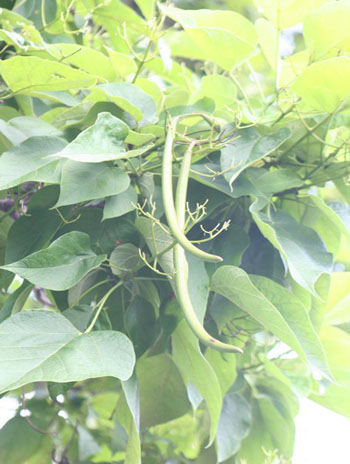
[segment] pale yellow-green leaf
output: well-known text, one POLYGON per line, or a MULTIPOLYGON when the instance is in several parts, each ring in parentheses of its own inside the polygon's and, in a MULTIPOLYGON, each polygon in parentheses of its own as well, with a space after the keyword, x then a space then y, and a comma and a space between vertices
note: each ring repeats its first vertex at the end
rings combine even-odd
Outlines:
POLYGON ((350 319, 350 272, 333 272, 330 277, 330 285, 325 311, 324 322, 327 324, 334 325, 348 322, 350 319))
POLYGON ((278 41, 279 37, 279 32, 273 24, 269 21, 263 18, 259 18, 255 24, 256 32, 257 30, 259 44, 265 57, 272 69, 276 72, 278 64, 279 54, 279 46, 278 41))
POLYGON ((108 57, 99 51, 82 45, 66 43, 62 43, 58 44, 46 45, 46 51, 36 52, 34 55, 44 58, 57 60, 64 64, 70 64, 90 74, 101 77, 107 80, 113 80, 116 74, 113 66, 108 57))
POLYGON ((229 78, 221 75, 217 75, 213 74, 213 75, 204 76, 201 80, 200 85, 198 89, 193 95, 190 102, 195 102, 200 99, 204 97, 208 97, 214 100, 216 110, 220 110, 229 107, 236 106, 237 87, 229 78))
POLYGON ((302 98, 304 103, 313 110, 326 111, 330 113, 334 112, 338 107, 350 94, 350 58, 346 57, 337 57, 315 63, 305 69, 299 77, 297 78, 292 86, 292 90, 296 92, 302 98))
POLYGON ((155 12, 155 8, 156 0, 135 0, 135 2, 139 7, 142 13, 145 17, 147 19, 149 19, 153 17, 155 12))
POLYGON ((349 418, 350 418, 350 337, 346 332, 335 327, 325 326, 321 332, 321 340, 326 352, 330 367, 334 375, 336 382, 331 384, 325 389, 311 395, 311 399, 324 406, 349 418))
POLYGON ((326 0, 254 0, 254 2, 259 11, 275 25, 279 29, 284 29, 292 26, 302 21, 306 14, 311 10, 317 8, 328 1, 326 0))
POLYGON ((280 63, 280 73, 279 84, 280 88, 289 87, 295 80, 304 70, 308 66, 310 62, 310 50, 304 50, 281 60, 280 63))
POLYGON ((330 2, 311 12, 305 17, 303 30, 303 34, 307 45, 316 55, 316 57, 322 57, 323 54, 333 49, 343 51, 350 51, 350 2, 347 0, 345 1, 336 1, 330 2))
POLYGON ((90 75, 82 71, 74 69, 64 64, 47 60, 32 56, 15 56, 13 58, 0 62, 0 72, 1 76, 8 86, 15 92, 27 95, 31 95, 39 90, 50 91, 77 89, 86 88, 95 85, 97 80, 96 77, 90 75))
POLYGON ((112 65, 114 69, 115 74, 120 78, 124 78, 129 75, 136 72, 137 66, 133 58, 126 54, 113 50, 108 47, 104 47, 107 51, 112 65))
POLYGON ((140 88, 147 94, 152 97, 155 102, 157 106, 157 108, 160 108, 163 96, 162 92, 158 85, 154 82, 146 78, 140 78, 140 77, 135 81, 135 85, 136 85, 140 88))
POLYGON ((257 40, 256 32, 252 23, 243 16, 233 11, 215 10, 183 10, 171 7, 160 6, 161 10, 175 21, 181 24, 196 47, 205 59, 213 61, 226 70, 230 70, 235 65, 251 55, 255 49, 257 40))

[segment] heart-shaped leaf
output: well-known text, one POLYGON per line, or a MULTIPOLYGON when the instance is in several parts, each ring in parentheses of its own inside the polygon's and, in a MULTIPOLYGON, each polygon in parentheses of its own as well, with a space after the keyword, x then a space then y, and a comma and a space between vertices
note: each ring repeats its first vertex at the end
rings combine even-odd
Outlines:
POLYGON ((78 282, 91 270, 99 266, 106 257, 105 255, 96 255, 90 248, 90 240, 88 235, 82 232, 74 231, 61 236, 56 240, 47 248, 31 254, 20 260, 2 267, 1 268, 15 273, 34 284, 47 289, 56 290, 65 290, 70 288, 78 282))
POLYGON ((12 316, 0 325, 0 363, 2 375, 0 381, 0 393, 17 388, 28 383, 38 381, 69 382, 104 376, 112 376, 126 381, 131 375, 134 367, 135 357, 131 342, 124 334, 110 330, 98 331, 82 334, 62 315, 48 310, 28 310, 12 316))

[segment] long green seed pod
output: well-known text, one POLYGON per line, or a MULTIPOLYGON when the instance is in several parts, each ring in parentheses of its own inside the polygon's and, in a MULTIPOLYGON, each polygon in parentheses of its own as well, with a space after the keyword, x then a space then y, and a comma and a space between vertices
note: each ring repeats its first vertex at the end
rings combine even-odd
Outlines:
MULTIPOLYGON (((191 329, 200 341, 204 344, 216 350, 224 352, 242 352, 241 348, 220 341, 212 337, 204 328, 200 322, 196 314, 192 304, 188 289, 188 265, 185 254, 185 251, 181 244, 176 244, 173 251, 175 272, 176 295, 182 309, 185 317, 191 329)), ((185 211, 187 192, 187 188, 191 163, 191 157, 193 144, 191 144, 185 154, 181 166, 176 194, 176 201, 175 210, 178 227, 183 230, 185 222, 185 211)))
MULTIPOLYGON (((163 201, 165 213, 169 227, 174 237, 183 248, 197 257, 210 262, 220 262, 224 260, 219 256, 207 253, 199 249, 190 242, 186 237, 183 231, 183 227, 180 227, 177 221, 174 203, 172 183, 172 153, 174 141, 174 125, 169 124, 164 148, 162 168, 162 189, 163 201)), ((181 172, 179 178, 178 185, 180 184, 187 189, 188 178, 187 177, 186 185, 181 179, 181 172)))

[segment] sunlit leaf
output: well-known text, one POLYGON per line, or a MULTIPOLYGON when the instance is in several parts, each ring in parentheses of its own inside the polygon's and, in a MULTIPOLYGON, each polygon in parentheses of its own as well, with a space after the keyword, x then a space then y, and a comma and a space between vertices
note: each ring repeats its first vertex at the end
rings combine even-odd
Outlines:
MULTIPOLYGON (((165 14, 181 24, 190 38, 198 48, 201 54, 205 54, 206 58, 211 60, 217 63, 226 70, 230 70, 234 65, 246 58, 254 51, 256 44, 256 33, 252 24, 244 17, 237 13, 232 11, 212 10, 183 10, 171 7, 162 6, 159 7, 165 14)), ((193 58, 199 58, 194 53, 193 58)))
POLYGON ((82 71, 70 67, 64 64, 47 60, 32 56, 16 56, 5 61, 1 61, 0 66, 0 72, 4 80, 12 91, 21 93, 25 95, 32 95, 41 90, 48 91, 68 90, 76 88, 79 89, 89 87, 95 85, 97 80, 96 78, 82 71))

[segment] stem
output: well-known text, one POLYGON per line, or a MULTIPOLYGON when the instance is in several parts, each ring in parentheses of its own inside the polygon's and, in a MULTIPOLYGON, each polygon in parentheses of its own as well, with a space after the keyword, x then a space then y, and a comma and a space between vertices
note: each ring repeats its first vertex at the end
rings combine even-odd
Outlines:
POLYGON ((150 39, 146 48, 143 56, 142 59, 141 59, 134 77, 132 81, 132 83, 135 83, 147 59, 148 54, 150 50, 152 42, 152 40, 150 39))
POLYGON ((72 307, 74 306, 84 297, 91 291, 100 286, 111 281, 110 279, 106 279, 96 283, 92 286, 90 287, 75 299, 70 306, 72 307))
POLYGON ((282 155, 283 157, 296 147, 296 146, 311 134, 317 129, 325 123, 332 115, 333 114, 329 114, 322 120, 314 126, 308 130, 307 129, 306 133, 302 136, 289 147, 282 155))
POLYGON ((90 332, 93 328, 105 304, 111 294, 117 289, 121 286, 123 285, 123 281, 120 281, 108 291, 100 301, 97 306, 97 308, 94 316, 91 322, 88 327, 84 332, 85 334, 90 332))

